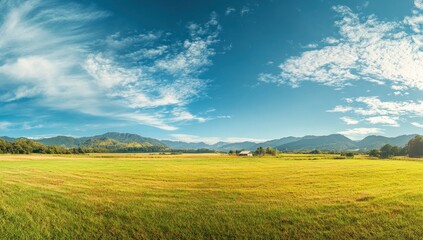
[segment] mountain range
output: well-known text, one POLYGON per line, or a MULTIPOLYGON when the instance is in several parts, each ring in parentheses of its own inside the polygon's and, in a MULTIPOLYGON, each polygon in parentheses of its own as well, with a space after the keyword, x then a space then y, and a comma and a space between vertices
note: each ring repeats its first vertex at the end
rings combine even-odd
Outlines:
MULTIPOLYGON (((51 146, 55 145, 70 148, 86 147, 91 148, 118 149, 122 148, 129 149, 140 149, 145 148, 162 150, 167 149, 184 150, 207 149, 226 152, 230 150, 254 150, 259 147, 272 147, 282 151, 305 151, 318 150, 341 151, 351 150, 352 151, 366 151, 379 148, 386 144, 403 147, 415 135, 405 135, 394 137, 374 136, 376 135, 369 136, 359 141, 354 141, 340 134, 335 134, 322 136, 287 137, 268 141, 260 143, 250 142, 239 142, 235 143, 221 142, 213 144, 209 144, 202 142, 197 143, 155 139, 141 136, 136 134, 112 132, 109 132, 102 135, 78 138, 66 136, 59 136, 48 138, 39 139, 35 141, 51 146)), ((13 141, 17 139, 6 137, 0 137, 8 141, 13 141)))
POLYGON ((410 139, 416 135, 404 135, 397 137, 389 138, 391 137, 377 136, 369 136, 360 141, 354 141, 340 134, 333 134, 326 136, 315 136, 293 137, 287 137, 268 141, 261 143, 248 142, 230 143, 226 143, 221 142, 209 145, 203 142, 197 143, 190 143, 170 141, 163 141, 168 147, 175 149, 191 149, 206 148, 220 151, 239 150, 243 149, 250 150, 254 150, 258 147, 272 147, 282 151, 301 151, 322 150, 337 151, 356 150, 367 151, 373 149, 380 149, 384 144, 389 144, 402 147, 406 145, 410 139))

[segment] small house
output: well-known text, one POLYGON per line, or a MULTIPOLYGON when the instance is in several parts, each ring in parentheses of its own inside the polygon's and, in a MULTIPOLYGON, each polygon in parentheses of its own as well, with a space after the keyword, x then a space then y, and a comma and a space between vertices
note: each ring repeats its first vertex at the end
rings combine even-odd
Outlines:
POLYGON ((253 152, 251 151, 241 151, 239 154, 239 156, 253 156, 253 152))

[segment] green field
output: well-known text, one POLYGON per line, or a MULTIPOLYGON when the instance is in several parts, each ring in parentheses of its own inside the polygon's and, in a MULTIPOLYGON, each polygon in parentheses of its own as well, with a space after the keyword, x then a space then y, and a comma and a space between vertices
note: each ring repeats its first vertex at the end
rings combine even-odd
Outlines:
POLYGON ((398 160, 334 159, 334 156, 282 155, 278 157, 246 158, 217 155, 108 155, 49 156, 45 155, 0 155, 0 238, 9 239, 246 239, 423 239, 423 161, 398 160))

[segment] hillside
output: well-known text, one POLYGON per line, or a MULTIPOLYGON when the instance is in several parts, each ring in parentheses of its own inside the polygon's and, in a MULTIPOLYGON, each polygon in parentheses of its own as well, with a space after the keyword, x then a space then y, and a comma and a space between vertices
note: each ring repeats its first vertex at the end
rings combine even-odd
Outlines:
POLYGON ((350 139, 340 134, 333 134, 326 136, 318 136, 314 137, 308 136, 300 140, 284 144, 277 147, 275 147, 279 150, 284 151, 291 151, 312 150, 318 149, 323 150, 334 150, 339 151, 356 149, 358 144, 350 139))
POLYGON ((388 144, 395 146, 405 146, 408 142, 411 139, 417 135, 414 134, 412 135, 404 135, 392 138, 381 136, 374 136, 376 135, 369 136, 358 142, 357 141, 357 145, 359 148, 364 150, 377 149, 381 148, 383 145, 388 144))
POLYGON ((8 136, 4 136, 0 137, 0 138, 5 140, 9 142, 13 142, 17 139, 16 138, 6 137, 8 136))
POLYGON ((271 147, 275 148, 282 145, 293 142, 297 141, 302 139, 303 138, 295 137, 284 137, 286 138, 282 138, 268 141, 261 143, 256 144, 254 147, 254 149, 258 148, 259 147, 271 147))
POLYGON ((44 144, 48 146, 61 146, 69 148, 74 148, 79 147, 82 142, 83 141, 79 138, 75 138, 66 136, 56 136, 58 137, 47 138, 36 140, 39 142, 44 144))
POLYGON ((113 132, 109 132, 102 135, 94 136, 90 138, 96 138, 103 139, 107 138, 115 140, 120 142, 127 143, 132 143, 149 144, 153 146, 155 146, 168 147, 164 143, 159 140, 151 138, 141 136, 136 134, 124 133, 113 132))
MULTIPOLYGON (((49 146, 54 146, 52 145, 67 147, 67 148, 82 147, 92 146, 94 142, 98 143, 102 141, 108 142, 112 146, 118 144, 126 143, 130 145, 135 146, 134 144, 137 143, 136 147, 137 146, 154 146, 166 148, 168 146, 160 141, 156 139, 144 137, 140 136, 141 135, 126 133, 109 132, 102 135, 100 135, 89 137, 73 138, 75 137, 60 136, 49 138, 45 138, 37 140, 37 141, 49 146), (109 139, 114 140, 114 141, 107 140, 109 139)), ((106 146, 106 142, 99 145, 106 146)))
POLYGON ((237 150, 254 150, 257 143, 253 142, 250 142, 246 141, 244 142, 234 143, 230 143, 219 147, 218 150, 222 151, 237 150))
POLYGON ((162 151, 168 148, 166 144, 156 139, 144 137, 136 134, 111 132, 109 132, 104 134, 90 137, 84 137, 78 138, 63 136, 59 136, 50 138, 46 138, 37 140, 39 142, 44 144, 48 146, 60 146, 68 148, 85 148, 98 149, 103 151, 122 152, 141 152, 162 151))
POLYGON ((161 142, 167 145, 169 148, 174 149, 187 149, 185 150, 192 149, 214 149, 214 145, 210 145, 203 142, 194 143, 188 142, 174 141, 166 140, 162 140, 161 142))

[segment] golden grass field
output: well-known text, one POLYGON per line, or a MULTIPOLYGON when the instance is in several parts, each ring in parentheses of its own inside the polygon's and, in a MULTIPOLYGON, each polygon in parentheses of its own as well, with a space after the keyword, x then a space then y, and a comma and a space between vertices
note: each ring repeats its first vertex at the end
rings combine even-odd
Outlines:
POLYGON ((214 154, 180 155, 120 154, 94 154, 90 155, 0 155, 0 238, 7 239, 423 239, 423 161, 406 159, 387 160, 367 159, 364 155, 354 159, 339 159, 334 155, 281 155, 277 157, 240 157, 214 154))

